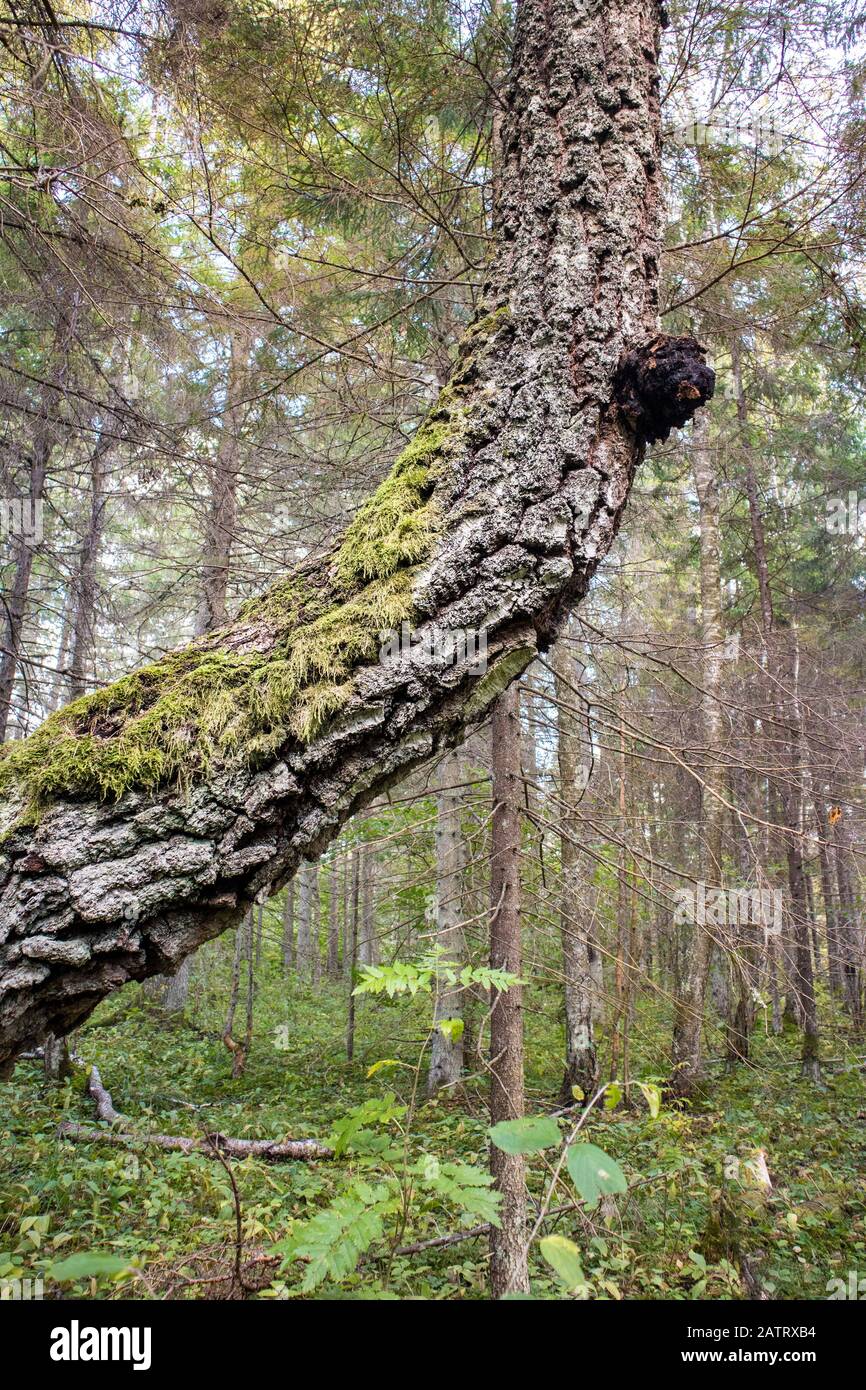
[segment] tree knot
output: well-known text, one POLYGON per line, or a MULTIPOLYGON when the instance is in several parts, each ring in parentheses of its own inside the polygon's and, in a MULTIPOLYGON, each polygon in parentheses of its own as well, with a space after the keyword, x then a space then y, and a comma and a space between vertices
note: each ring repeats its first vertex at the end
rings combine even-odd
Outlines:
POLYGON ((691 336, 674 337, 662 334, 655 337, 647 344, 622 356, 614 379, 613 400, 630 421, 641 440, 647 443, 667 440, 673 427, 683 427, 697 410, 713 396, 716 375, 706 363, 706 350, 691 336))

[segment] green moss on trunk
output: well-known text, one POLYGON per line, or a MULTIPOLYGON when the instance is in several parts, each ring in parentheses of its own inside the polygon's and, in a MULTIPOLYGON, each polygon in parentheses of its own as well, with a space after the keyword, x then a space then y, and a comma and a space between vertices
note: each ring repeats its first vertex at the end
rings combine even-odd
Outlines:
POLYGON ((34 819, 42 805, 59 794, 118 798, 129 788, 153 790, 170 783, 184 784, 217 764, 233 760, 264 766, 287 741, 308 742, 346 705, 354 689, 353 672, 358 664, 375 660, 383 631, 412 618, 412 584, 419 567, 429 556, 440 527, 433 492, 448 453, 463 432, 463 389, 449 388, 396 461, 391 472, 349 525, 322 584, 314 588, 303 575, 289 579, 243 607, 236 622, 90 696, 79 699, 48 719, 31 737, 0 748, 0 793, 24 793, 27 819, 34 819), (255 651, 244 650, 244 630, 256 632, 255 651))

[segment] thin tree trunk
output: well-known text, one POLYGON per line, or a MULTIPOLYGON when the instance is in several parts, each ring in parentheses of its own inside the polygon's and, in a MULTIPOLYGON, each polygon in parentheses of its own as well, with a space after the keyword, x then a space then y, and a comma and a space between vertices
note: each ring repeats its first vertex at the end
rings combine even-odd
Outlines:
POLYGON ((813 806, 825 924, 829 984, 832 994, 839 996, 844 994, 844 986, 838 928, 838 908, 828 846, 828 837, 830 833, 827 803, 817 795, 813 799, 813 806))
POLYGON ((15 681, 19 663, 34 557, 40 541, 40 522, 48 464, 53 446, 53 437, 49 423, 45 420, 40 420, 32 446, 29 475, 29 496, 22 501, 25 524, 16 538, 14 574, 11 587, 3 602, 5 621, 2 650, 0 654, 0 744, 6 738, 10 719, 15 681))
POLYGON ((285 971, 290 972, 295 966, 295 879, 293 876, 289 881, 286 887, 283 914, 283 960, 285 971))
MULTIPOLYGON (((460 969, 465 956, 462 926, 462 841, 460 821, 460 794, 461 766, 459 752, 449 752, 440 765, 435 839, 436 855, 436 945, 442 950, 441 963, 460 969)), ((437 990, 434 1008, 434 1022, 426 1093, 432 1096, 442 1087, 452 1088, 460 1081, 463 1065, 463 991, 460 985, 452 987, 442 983, 437 990), (454 1021, 458 1036, 454 1036, 455 1029, 443 1031, 440 1025, 445 1021, 454 1021)))
POLYGON ((358 950, 358 962, 363 965, 374 965, 378 963, 379 955, 376 931, 374 881, 375 852, 370 845, 365 844, 360 852, 361 900, 361 911, 358 950))
POLYGON ((82 542, 74 587, 74 614, 69 679, 70 699, 76 699, 85 694, 93 663, 96 622, 96 573, 103 526, 106 501, 106 458, 110 445, 110 439, 100 439, 92 453, 90 467, 90 513, 86 532, 82 542))
POLYGON ((856 871, 845 807, 835 808, 833 829, 834 853, 836 866, 839 902, 839 917, 838 936, 840 948, 844 1003, 856 1028, 862 1028, 864 1019, 863 994, 863 929, 858 919, 857 898, 854 886, 856 871))
POLYGON ((354 1055, 356 1008, 354 990, 358 940, 360 883, 361 853, 357 847, 352 853, 352 896, 350 918, 350 927, 348 947, 345 954, 349 991, 347 1029, 347 1059, 352 1062, 354 1055))
POLYGON ((339 946, 339 884, 338 861, 336 853, 332 858, 329 870, 329 906, 327 960, 327 974, 329 979, 334 980, 338 979, 340 975, 339 946))
POLYGON ((212 631, 225 623, 227 612, 226 601, 237 519, 237 495, 241 450, 240 434, 245 413, 242 405, 249 371, 251 336, 248 329, 238 323, 232 330, 229 341, 229 363, 226 382, 226 407, 222 414, 222 425, 216 454, 210 469, 210 492, 204 528, 200 602, 196 628, 198 635, 212 631))
POLYGON ((579 723, 571 711, 579 699, 575 691, 579 677, 566 640, 562 640, 554 646, 553 657, 557 698, 559 791, 563 803, 560 809, 561 833, 560 842, 561 874, 560 929, 562 948, 566 1034, 565 1068, 561 1091, 562 1104, 572 1104, 576 1089, 588 1100, 593 1096, 598 1080, 598 1062, 594 1043, 592 1007, 593 994, 592 951, 588 930, 579 852, 580 818, 576 808, 586 782, 579 775, 581 767, 588 764, 590 748, 583 749, 579 723))
MULTIPOLYGON (((782 738, 785 742, 785 765, 778 790, 794 935, 793 942, 783 942, 783 950, 789 987, 786 991, 785 1011, 794 1017, 803 1030, 802 1070, 816 1080, 819 1074, 817 1014, 809 935, 809 909, 803 869, 802 836, 802 796, 795 790, 802 743, 801 724, 797 689, 799 662, 795 630, 789 642, 787 627, 782 636, 787 652, 784 664, 789 684, 789 711, 784 710, 785 701, 774 691, 773 699, 782 738)), ((739 426, 743 437, 747 495, 760 600, 764 649, 764 667, 768 669, 768 644, 775 621, 764 527, 748 436, 748 408, 742 381, 739 343, 733 344, 733 361, 739 426)))
POLYGON ((253 912, 251 908, 236 933, 228 1013, 223 1033, 223 1041, 232 1056, 232 1078, 237 1079, 244 1074, 252 1042, 253 1030, 255 986, 253 932, 253 912), (247 967, 245 1020, 244 1033, 239 1041, 234 1035, 234 1024, 240 997, 240 988, 244 962, 247 967))
MULTIPOLYGON (((521 976, 520 830, 521 754, 519 690, 513 685, 495 704, 492 721, 492 837, 490 967, 521 976)), ((501 1229, 491 1228, 491 1291, 493 1298, 529 1290, 526 1219, 527 1203, 524 1157, 509 1154, 491 1144, 489 1166, 502 1199, 499 1211, 501 1229)), ((519 985, 493 995, 490 1025, 490 1125, 522 1117, 524 1104, 522 989, 519 985)))
MULTIPOLYGON (((707 418, 704 414, 696 424, 692 454, 694 477, 700 511, 700 573, 702 661, 702 701, 703 741, 707 754, 707 765, 702 769, 700 877, 705 885, 722 887, 722 845, 724 777, 719 759, 723 735, 722 713, 723 657, 724 630, 722 625, 718 487, 707 418)), ((692 1096, 703 1075, 702 1037, 705 994, 714 942, 707 924, 693 921, 680 990, 675 1006, 671 1085, 674 1093, 683 1098, 692 1096)))
MULTIPOLYGON (((240 461, 240 431, 244 411, 239 406, 229 404, 222 417, 222 426, 216 457, 210 471, 210 494, 203 548, 204 558, 201 575, 201 594, 196 624, 196 636, 203 636, 219 627, 226 619, 226 605, 232 549, 236 523, 238 470, 240 461)), ((226 388, 227 402, 235 402, 243 393, 250 345, 248 333, 237 327, 230 336, 230 357, 226 388)), ((192 972, 187 968, 167 977, 163 1000, 173 999, 173 1012, 184 1012, 192 972)))
POLYGON ((312 960, 311 937, 312 903, 316 868, 311 862, 304 860, 298 874, 297 951, 296 961, 298 975, 306 982, 310 981, 312 960))

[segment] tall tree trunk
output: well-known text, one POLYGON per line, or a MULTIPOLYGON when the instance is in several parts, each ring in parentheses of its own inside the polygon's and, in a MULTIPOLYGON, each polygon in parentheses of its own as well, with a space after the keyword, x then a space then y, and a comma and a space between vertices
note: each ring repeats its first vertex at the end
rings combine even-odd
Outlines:
POLYGON ((235 1080, 244 1074, 252 1042, 255 988, 255 978, 253 933, 254 915, 251 907, 241 925, 237 928, 235 941, 228 1013, 223 1033, 223 1041, 232 1056, 232 1076, 235 1080), (239 1040, 233 1035, 244 964, 246 964, 246 997, 244 1031, 239 1040))
POLYGON ((352 853, 352 877, 351 906, 349 914, 349 938, 345 953, 344 965, 348 982, 349 995, 347 1021, 347 1060, 352 1061, 354 1056, 356 1010, 354 991, 358 946, 361 852, 357 847, 352 853))
MULTIPOLYGON (((797 788, 803 741, 798 696, 799 664, 796 631, 782 625, 783 667, 788 684, 787 701, 774 684, 771 698, 784 748, 784 764, 778 788, 772 793, 780 810, 793 926, 793 941, 783 941, 780 954, 785 961, 788 981, 785 1004, 786 1014, 792 1014, 803 1031, 803 1072, 816 1079, 819 1074, 817 1013, 809 936, 810 916, 803 866, 803 830, 802 793, 797 788)), ((763 663, 768 679, 775 680, 775 674, 769 671, 769 641, 775 620, 764 526, 748 436, 748 408, 742 380, 740 346, 736 341, 732 350, 738 419, 742 439, 755 569, 758 581, 763 643, 763 663)))
POLYGON ((305 860, 301 865, 298 875, 298 896, 296 964, 298 975, 306 982, 310 981, 312 956, 311 944, 312 904, 315 878, 317 871, 315 864, 305 860))
POLYGON ((813 809, 825 923, 829 983, 831 992, 835 995, 843 995, 844 987, 839 938, 836 890, 834 886, 828 842, 830 830, 828 818, 828 807, 822 796, 815 794, 813 798, 813 809))
POLYGON ((864 933, 858 911, 855 884, 856 869, 852 848, 846 808, 840 806, 834 809, 833 837, 839 900, 838 936, 842 969, 843 997, 847 1009, 856 1028, 862 1028, 864 1019, 863 981, 864 963, 864 933))
MULTIPOLYGON (((755 1013, 755 995, 758 965, 758 939, 756 923, 739 921, 731 927, 732 944, 731 961, 734 987, 731 994, 726 1031, 727 1066, 730 1070, 738 1063, 749 1060, 755 1013)), ((749 840, 738 814, 734 811, 731 815, 732 838, 735 846, 741 885, 747 885, 753 872, 749 840)), ((732 804, 736 804, 737 795, 734 778, 730 775, 730 797, 732 804)))
POLYGON ((319 863, 314 865, 310 941, 310 979, 315 984, 319 984, 321 977, 321 895, 319 877, 319 863))
POLYGON ((659 203, 658 6, 655 0, 599 0, 588 8, 560 0, 522 0, 507 92, 498 249, 474 324, 460 346, 452 379, 383 486, 327 556, 309 560, 231 622, 149 669, 58 714, 0 759, 5 798, 0 818, 0 1066, 49 1029, 65 1033, 123 982, 173 970, 200 944, 236 923, 251 903, 283 886, 302 859, 319 855, 350 816, 441 748, 456 746, 484 717, 498 695, 554 638, 566 611, 579 601, 616 532, 644 446, 685 422, 712 392, 713 377, 695 340, 656 338, 659 203), (420 634, 458 627, 487 630, 487 676, 444 653, 419 667, 417 648, 390 662, 379 659, 381 629, 409 619, 420 634), (38 825, 27 810, 39 801, 38 825))
POLYGON ((560 927, 562 947, 566 1037, 565 1068, 561 1091, 562 1104, 572 1104, 576 1087, 589 1100, 597 1087, 598 1064, 594 1042, 592 1006, 593 997, 592 952, 587 921, 585 895, 582 889, 579 843, 580 821, 576 806, 586 782, 579 776, 581 767, 588 764, 591 749, 583 747, 579 721, 571 711, 577 702, 576 687, 579 679, 567 642, 561 639, 553 649, 558 726, 558 757, 561 835, 560 840, 561 874, 560 927))
POLYGON ((339 946, 339 882, 338 861, 336 853, 332 858, 329 870, 328 929, 327 960, 327 974, 329 979, 334 980, 338 979, 340 975, 339 946))
POLYGON ((238 474, 241 458, 241 442, 240 437, 245 411, 240 403, 244 397, 249 370, 251 339, 249 330, 240 324, 232 329, 229 340, 229 362, 226 383, 226 407, 222 415, 222 426, 215 457, 210 468, 210 488, 204 528, 200 602, 196 630, 199 635, 212 631, 225 623, 227 614, 226 603, 233 545, 236 531, 238 474))
POLYGON ((0 654, 0 741, 6 738, 12 706, 15 681, 19 663, 34 557, 41 540, 41 516, 48 465, 54 442, 53 431, 48 419, 39 419, 33 441, 29 469, 29 496, 22 501, 24 523, 15 537, 15 561, 11 587, 3 602, 5 620, 2 650, 0 654))
POLYGON ((365 844, 361 852, 360 877, 361 902, 358 949, 358 960, 361 965, 372 965, 377 963, 378 954, 376 936, 374 888, 374 871, 375 853, 371 847, 365 844))
POLYGON ((283 963, 287 972, 291 971, 295 964, 295 878, 293 877, 286 886, 283 914, 283 963))
POLYGON ((736 337, 732 341, 731 349, 738 424, 743 457, 750 523, 753 541, 754 566, 758 585, 762 627, 765 643, 773 627, 774 618, 765 533, 756 476, 753 463, 751 441, 749 437, 748 405, 743 385, 740 343, 736 337))
MULTIPOLYGON (((200 600, 196 623, 196 636, 203 636, 225 623, 227 594, 236 523, 238 472, 240 460, 240 432, 244 411, 236 402, 242 396, 246 379, 250 344, 249 333, 238 325, 231 333, 229 343, 229 365, 226 384, 227 407, 222 416, 222 426, 215 459, 210 470, 210 493, 204 533, 200 600)), ((166 976, 161 992, 162 1008, 181 1014, 186 1006, 192 969, 188 966, 166 976)))
MULTIPOLYGON (((692 452, 694 479, 698 498, 700 519, 700 572, 702 663, 702 703, 703 741, 708 761, 702 770, 701 818, 699 864, 701 879, 706 886, 722 887, 722 838, 725 779, 720 760, 723 735, 722 697, 724 632, 721 608, 721 579, 718 488, 707 415, 696 422, 692 452)), ((680 992, 675 1005, 671 1087, 679 1097, 691 1097, 702 1075, 702 1040, 704 1001, 714 942, 709 926, 696 920, 692 924, 680 992)))
POLYGON ((72 648, 69 671, 70 698, 76 699, 85 694, 93 664, 96 618, 96 571, 103 528, 106 499, 106 458, 111 442, 108 438, 99 440, 91 455, 90 468, 90 507, 88 523, 80 548, 74 589, 74 616, 72 624, 72 648))
MULTIPOLYGON (((436 899, 435 906, 436 944, 442 951, 441 964, 461 968, 465 954, 462 925, 462 871, 463 863, 459 788, 461 769, 459 753, 452 751, 440 763, 435 840, 436 856, 436 899)), ((453 1088, 461 1079, 463 1063, 463 991, 460 985, 452 987, 440 982, 434 1004, 434 1023, 426 1094, 432 1095, 442 1087, 453 1088), (439 1024, 452 1019, 458 1027, 443 1031, 439 1024)))
MULTIPOLYGON (((519 689, 514 685, 495 703, 492 721, 492 823, 490 967, 521 976, 520 835, 520 799, 522 782, 519 689)), ((502 1199, 499 1212, 501 1228, 490 1228, 492 1297, 529 1290, 527 1251, 525 1164, 522 1155, 510 1155, 491 1144, 489 1166, 502 1199)), ((493 995, 490 1024, 490 1125, 522 1117, 524 1104, 522 989, 519 985, 493 995)))

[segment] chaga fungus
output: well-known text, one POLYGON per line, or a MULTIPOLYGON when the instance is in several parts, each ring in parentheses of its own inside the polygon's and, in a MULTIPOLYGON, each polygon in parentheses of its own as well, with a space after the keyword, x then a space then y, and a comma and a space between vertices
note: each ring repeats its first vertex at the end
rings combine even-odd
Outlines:
POLYGON ((613 401, 632 423, 635 431, 643 442, 666 441, 674 427, 682 427, 713 395, 716 375, 706 363, 706 350, 691 336, 658 335, 644 346, 624 355, 618 367, 614 383, 613 401))

